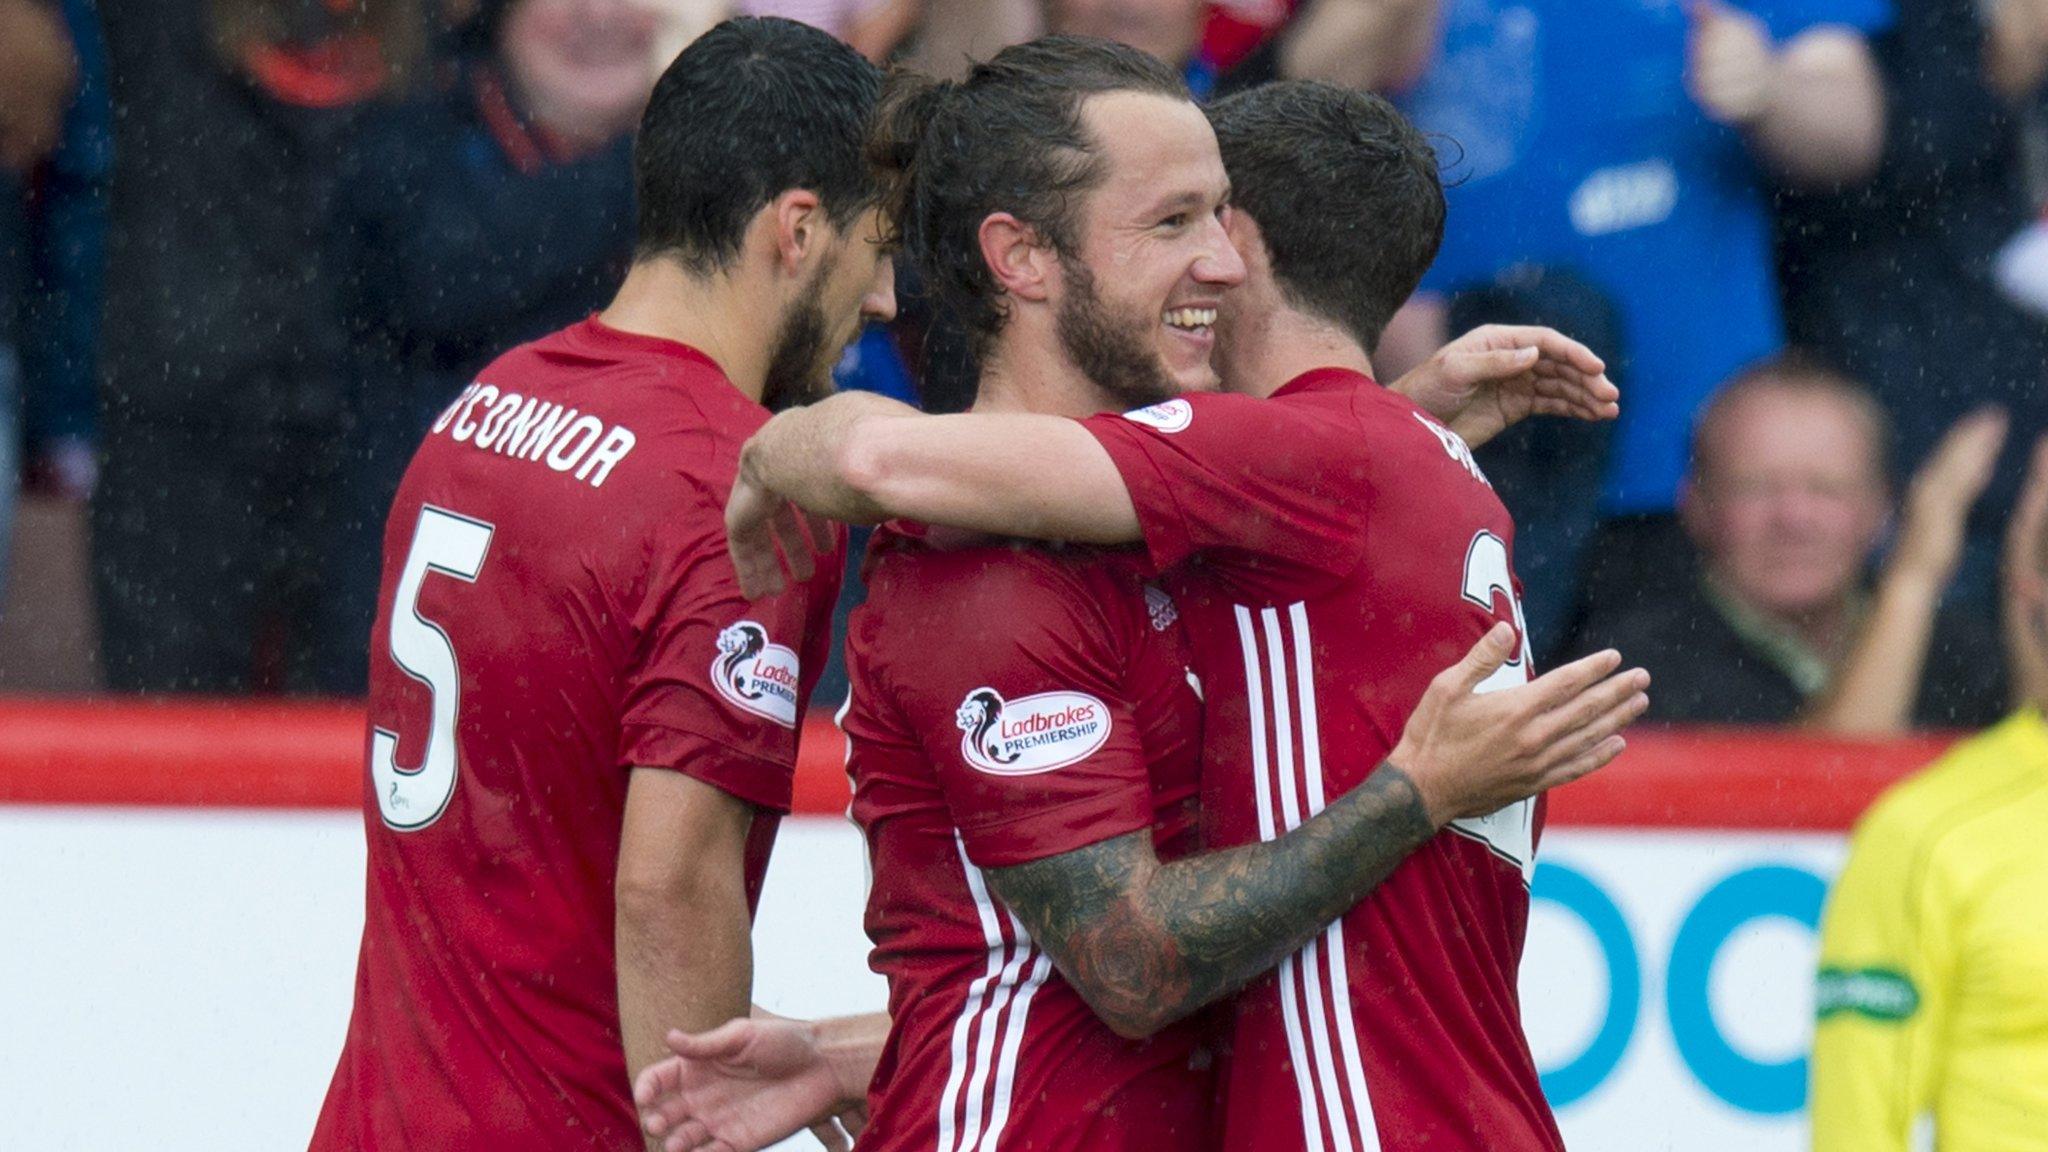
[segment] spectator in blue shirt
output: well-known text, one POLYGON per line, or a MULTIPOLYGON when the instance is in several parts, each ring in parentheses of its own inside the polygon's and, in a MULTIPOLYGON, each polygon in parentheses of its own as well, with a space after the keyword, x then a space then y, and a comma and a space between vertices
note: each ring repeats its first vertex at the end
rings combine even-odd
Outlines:
MULTIPOLYGON (((1617 566, 1593 579, 1608 594, 1635 596, 1683 559, 1683 538, 1672 515, 1693 416, 1721 380, 1781 348, 1783 336, 1771 250, 1770 186, 1828 187, 1865 179, 1877 165, 1885 129, 1880 84, 1864 37, 1891 19, 1887 0, 1746 0, 1747 10, 1709 0, 1440 0, 1441 42, 1433 62, 1403 101, 1422 128, 1449 138, 1447 241, 1419 296, 1391 328, 1376 362, 1394 376, 1443 341, 1446 297, 1530 266, 1569 272, 1605 294, 1620 315, 1628 390, 1598 508, 1621 528, 1598 552, 1617 566)), ((1585 547, 1596 494, 1587 491, 1582 523, 1568 532, 1567 552, 1585 547)), ((1569 582, 1576 557, 1544 580, 1569 582)))

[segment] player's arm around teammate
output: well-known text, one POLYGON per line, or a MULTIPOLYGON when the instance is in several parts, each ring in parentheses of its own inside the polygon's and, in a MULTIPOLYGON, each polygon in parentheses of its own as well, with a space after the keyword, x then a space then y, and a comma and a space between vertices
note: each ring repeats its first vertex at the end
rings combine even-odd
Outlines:
MULTIPOLYGON (((1131 543, 1141 538, 1138 517, 1115 465, 1096 439, 1069 419, 1031 414, 928 416, 911 406, 870 393, 846 393, 773 418, 746 446, 727 516, 735 565, 748 595, 768 594, 785 586, 777 545, 800 580, 811 568, 797 523, 807 512, 851 523, 871 523, 898 517, 1010 534, 1092 543, 1131 543)), ((1445 422, 1474 448, 1532 415, 1604 420, 1617 417, 1619 393, 1600 359, 1582 345, 1548 328, 1493 325, 1476 329, 1443 348, 1391 386, 1445 422)))
POLYGON ((1622 658, 1612 650, 1594 654, 1514 690, 1480 694, 1473 691, 1515 654, 1517 637, 1511 625, 1498 624, 1458 663, 1438 675, 1407 724, 1396 750, 1354 789, 1289 833, 1274 839, 1161 864, 1146 833, 1127 835, 1048 859, 988 873, 991 888, 1028 926, 1100 1018, 1125 1037, 1145 1037, 1227 994, 1273 966, 1362 899, 1406 857, 1454 819, 1487 814, 1611 763, 1626 745, 1619 733, 1645 710, 1649 674, 1639 669, 1615 674, 1622 658))

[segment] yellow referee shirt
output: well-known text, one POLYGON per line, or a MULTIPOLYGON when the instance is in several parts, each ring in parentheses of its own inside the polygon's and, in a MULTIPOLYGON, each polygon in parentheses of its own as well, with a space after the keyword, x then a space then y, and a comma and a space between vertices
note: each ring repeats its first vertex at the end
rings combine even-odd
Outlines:
POLYGON ((1913 1134, 1930 1120, 1939 1152, 2048 1152, 2048 724, 2031 708, 2010 718, 1888 791, 1858 823, 1847 864, 1830 898, 1822 929, 1811 1116, 1816 1152, 1890 1152, 1925 1146, 1913 1134))

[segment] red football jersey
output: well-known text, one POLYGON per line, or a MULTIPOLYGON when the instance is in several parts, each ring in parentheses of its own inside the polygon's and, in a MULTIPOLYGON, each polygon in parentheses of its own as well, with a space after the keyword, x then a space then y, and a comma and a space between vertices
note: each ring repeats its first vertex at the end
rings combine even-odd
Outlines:
POLYGON ((749 850, 749 891, 757 891, 778 814, 789 807, 799 718, 826 651, 843 552, 821 560, 818 579, 772 600, 750 603, 739 596, 726 548, 722 513, 742 442, 768 417, 699 352, 671 341, 619 332, 591 319, 503 355, 434 424, 407 471, 387 522, 380 610, 373 635, 365 809, 368 849, 366 918, 351 1026, 313 1141, 314 1149, 621 1149, 642 1147, 621 1046, 614 963, 614 883, 629 772, 635 766, 682 771, 762 807, 749 850))
POLYGON ((1144 1149, 1191 1146, 1209 1133, 1214 1086, 1200 1017, 1138 1042, 1115 1036, 1058 973, 1022 923, 990 891, 981 869, 1019 865, 1150 827, 1163 857, 1194 848, 1201 718, 1171 600, 1144 583, 1141 554, 986 544, 950 548, 918 529, 884 528, 870 547, 867 600, 849 624, 850 699, 842 718, 854 788, 852 815, 867 837, 873 874, 865 925, 874 946, 870 964, 889 981, 892 1029, 868 1097, 872 1122, 859 1141, 863 1152, 1144 1149))
MULTIPOLYGON (((1139 511, 1148 548, 1180 604, 1206 697, 1203 807, 1208 844, 1221 847, 1279 836, 1361 781, 1389 753, 1429 682, 1500 619, 1522 627, 1510 557, 1512 523, 1461 440, 1406 400, 1353 372, 1325 369, 1298 377, 1270 399, 1204 394, 1086 423, 1115 460, 1139 511)), ((1563 1148, 1520 1023, 1517 984, 1539 812, 1528 801, 1484 819, 1460 821, 1409 858, 1368 899, 1240 996, 1226 1088, 1226 1144, 1233 1149, 1546 1151, 1563 1148)), ((1529 674, 1526 637, 1517 658, 1481 690, 1523 682, 1529 674)))

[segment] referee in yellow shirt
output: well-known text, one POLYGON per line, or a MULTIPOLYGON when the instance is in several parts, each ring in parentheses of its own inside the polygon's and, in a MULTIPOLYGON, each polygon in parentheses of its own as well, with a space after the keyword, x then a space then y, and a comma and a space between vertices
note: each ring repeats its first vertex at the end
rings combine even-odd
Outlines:
POLYGON ((2005 562, 2006 636, 2023 705, 2018 713, 1887 792, 1861 820, 1852 838, 1850 858, 1831 895, 1822 928, 1810 1118, 1815 1152, 2048 1152, 2048 725, 2041 712, 2048 705, 2048 441, 2038 448, 2008 535, 2005 562))

